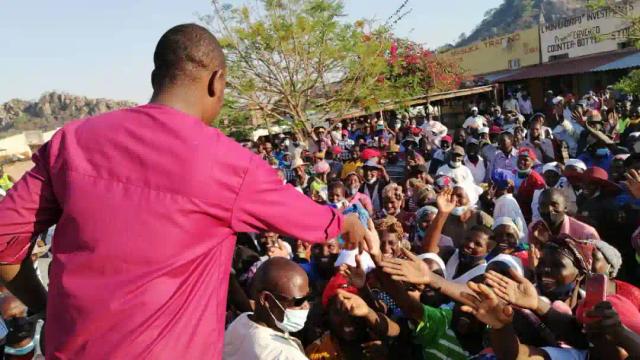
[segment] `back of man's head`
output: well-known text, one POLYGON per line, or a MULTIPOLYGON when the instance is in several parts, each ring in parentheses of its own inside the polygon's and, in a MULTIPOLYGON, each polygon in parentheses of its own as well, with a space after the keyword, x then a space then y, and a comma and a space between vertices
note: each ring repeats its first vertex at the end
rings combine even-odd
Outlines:
POLYGON ((157 44, 154 54, 154 70, 152 79, 154 91, 159 91, 164 87, 183 82, 195 82, 201 74, 224 69, 225 65, 224 55, 222 49, 214 35, 208 29, 196 24, 182 24, 174 27, 165 32, 157 44))
POLYGON ((259 297, 261 292, 266 291, 286 296, 290 296, 294 297, 299 294, 291 294, 302 287, 308 287, 308 279, 306 274, 300 266, 291 260, 281 257, 273 257, 264 262, 258 269, 251 282, 251 297, 255 300, 259 297))

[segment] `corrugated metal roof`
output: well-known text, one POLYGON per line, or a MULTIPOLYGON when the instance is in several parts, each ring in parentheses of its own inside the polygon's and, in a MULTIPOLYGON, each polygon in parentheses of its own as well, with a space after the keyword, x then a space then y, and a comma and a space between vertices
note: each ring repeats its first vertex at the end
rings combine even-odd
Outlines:
POLYGON ((592 71, 605 71, 621 69, 640 67, 640 51, 631 55, 622 58, 604 65, 598 67, 593 69, 592 71))
POLYGON ((629 55, 637 50, 623 50, 585 56, 576 58, 563 59, 548 63, 527 67, 522 69, 511 75, 499 79, 498 82, 507 82, 527 79, 548 77, 583 73, 590 72, 597 68, 616 61, 629 55))
POLYGON ((475 75, 474 78, 479 79, 483 79, 491 83, 492 83, 500 79, 513 74, 519 71, 519 69, 515 69, 517 70, 509 70, 490 73, 485 74, 475 75))

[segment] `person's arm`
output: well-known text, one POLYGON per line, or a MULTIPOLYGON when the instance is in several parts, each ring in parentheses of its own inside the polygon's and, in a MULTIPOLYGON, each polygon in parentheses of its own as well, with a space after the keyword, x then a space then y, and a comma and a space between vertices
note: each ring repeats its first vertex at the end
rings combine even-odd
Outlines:
POLYGON ((21 301, 34 312, 40 312, 46 310, 46 291, 36 274, 29 253, 32 241, 39 234, 45 231, 59 220, 61 209, 52 188, 49 165, 52 144, 48 141, 33 157, 34 167, 17 182, 7 196, 0 203, 0 281, 21 301))
POLYGON ((432 222, 426 230, 424 238, 422 243, 424 252, 435 253, 439 253, 439 248, 438 244, 440 240, 443 227, 449 215, 455 206, 455 199, 451 189, 446 189, 438 195, 437 200, 438 212, 432 222))
POLYGON ((399 335, 400 329, 398 324, 383 314, 372 310, 360 296, 343 290, 338 290, 337 295, 338 306, 352 316, 361 318, 366 322, 368 327, 372 329, 379 337, 394 337, 399 335))
POLYGON ((318 204, 288 185, 283 185, 274 170, 256 156, 252 156, 232 207, 231 222, 231 229, 236 232, 257 232, 265 230, 270 230, 283 235, 310 242, 322 242, 336 237, 341 234, 350 239, 363 238, 364 227, 360 224, 357 216, 345 216, 330 207, 318 204))

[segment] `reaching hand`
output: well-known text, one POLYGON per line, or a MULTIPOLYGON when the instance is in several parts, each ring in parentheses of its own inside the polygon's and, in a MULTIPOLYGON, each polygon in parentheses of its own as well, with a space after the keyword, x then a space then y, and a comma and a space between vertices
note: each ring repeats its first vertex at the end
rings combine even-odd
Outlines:
POLYGON ((407 258, 406 260, 397 258, 383 260, 381 264, 384 272, 390 275, 393 280, 406 282, 414 284, 421 284, 428 285, 431 280, 431 273, 427 265, 423 261, 419 259, 412 253, 402 247, 402 252, 407 258))
POLYGON ((453 194, 453 190, 449 188, 445 188, 437 197, 436 202, 438 210, 445 213, 450 213, 456 206, 456 198, 453 194))
POLYGON ((636 199, 640 199, 640 172, 634 169, 631 169, 625 173, 626 180, 625 183, 630 192, 636 199))
POLYGON ((506 302, 525 309, 534 310, 538 307, 538 294, 534 285, 514 269, 508 269, 513 280, 505 276, 494 271, 485 272, 485 282, 492 288, 496 295, 506 302))
POLYGON ((473 282, 468 282, 467 286, 473 291, 475 295, 467 293, 462 293, 462 295, 471 305, 463 305, 460 310, 473 314, 479 320, 495 329, 499 329, 511 323, 513 316, 513 308, 507 304, 499 300, 495 293, 488 287, 482 284, 478 284, 473 282))
POLYGON ((355 255, 356 266, 354 267, 350 266, 346 264, 340 265, 340 272, 348 279, 350 284, 355 287, 359 289, 363 288, 365 284, 366 278, 366 274, 361 264, 360 255, 355 255))
POLYGON ((285 246, 284 247, 284 242, 281 240, 277 240, 277 245, 270 246, 268 249, 267 254, 270 258, 275 257, 280 257, 289 258, 289 253, 285 246))
POLYGON ((376 263, 380 259, 382 255, 381 250, 381 244, 378 232, 375 228, 375 224, 371 218, 369 218, 368 223, 368 229, 365 229, 365 233, 364 240, 365 240, 364 245, 367 245, 363 249, 369 252, 369 253, 376 263))
POLYGON ((353 316, 358 317, 364 317, 368 315, 370 309, 364 300, 357 295, 351 293, 343 290, 337 290, 338 309, 339 308, 353 316))
POLYGON ((354 213, 350 213, 352 214, 345 215, 342 230, 343 239, 345 242, 344 248, 348 250, 352 250, 361 247, 363 242, 366 241, 366 230, 360 221, 358 214, 354 213))
POLYGON ((627 330, 622 323, 616 310, 612 307, 611 303, 605 301, 599 303, 591 310, 586 315, 589 317, 597 319, 585 324, 585 329, 590 336, 605 336, 614 343, 618 343, 621 336, 627 330))

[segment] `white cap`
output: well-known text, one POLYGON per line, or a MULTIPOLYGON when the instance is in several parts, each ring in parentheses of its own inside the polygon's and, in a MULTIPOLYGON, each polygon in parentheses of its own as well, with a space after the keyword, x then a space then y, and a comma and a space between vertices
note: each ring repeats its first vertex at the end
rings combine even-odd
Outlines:
POLYGON ((474 111, 478 112, 479 111, 478 107, 475 106, 473 107, 469 110, 474 111))
POLYGON ((573 166, 578 168, 582 170, 582 171, 586 171, 587 170, 587 166, 586 165, 582 160, 576 159, 570 159, 566 161, 565 166, 573 166))
POLYGON ((554 105, 564 101, 564 98, 562 96, 558 96, 554 98, 553 99, 552 101, 554 105))
POLYGON ((543 166, 542 171, 543 174, 548 171, 553 171, 559 174, 561 174, 560 168, 558 163, 556 162, 549 162, 551 163, 547 163, 543 166))
POLYGON ((496 257, 489 261, 487 265, 488 265, 494 262, 502 262, 506 264, 511 268, 515 269, 521 276, 524 276, 524 273, 522 263, 520 259, 514 256, 505 254, 500 254, 496 256, 496 257))
POLYGON ((420 260, 422 260, 429 259, 435 261, 440 267, 443 271, 446 271, 446 266, 442 258, 438 255, 434 253, 424 253, 417 256, 420 260))
POLYGON ((489 128, 487 127, 481 127, 480 129, 479 127, 478 134, 489 134, 489 128))
POLYGON ((520 232, 517 226, 513 220, 511 218, 507 217, 499 217, 494 221, 493 225, 492 230, 496 230, 498 226, 505 225, 512 227, 515 231, 518 238, 520 238, 520 232))

